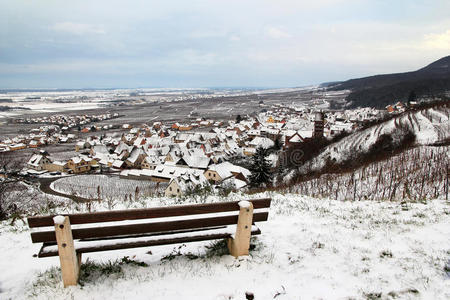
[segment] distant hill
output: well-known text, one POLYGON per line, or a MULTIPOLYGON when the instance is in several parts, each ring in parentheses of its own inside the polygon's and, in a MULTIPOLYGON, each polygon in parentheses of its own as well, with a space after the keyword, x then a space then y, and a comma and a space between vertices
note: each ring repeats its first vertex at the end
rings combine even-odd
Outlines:
POLYGON ((336 86, 338 84, 342 83, 342 81, 335 81, 331 82, 325 82, 320 84, 319 87, 324 88, 332 86, 336 86))
POLYGON ((381 108, 398 100, 403 101, 407 101, 409 96, 412 92, 418 97, 432 97, 439 96, 450 90, 450 56, 446 56, 416 71, 410 72, 379 75, 350 80, 333 85, 328 89, 333 90, 351 90, 351 93, 347 96, 346 100, 351 102, 351 107, 376 107, 381 108))

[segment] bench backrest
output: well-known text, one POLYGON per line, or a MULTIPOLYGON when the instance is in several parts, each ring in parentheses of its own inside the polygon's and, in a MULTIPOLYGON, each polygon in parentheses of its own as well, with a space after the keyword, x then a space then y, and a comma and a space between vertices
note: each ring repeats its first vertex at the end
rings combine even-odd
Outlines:
MULTIPOLYGON (((71 225, 100 223, 163 218, 168 218, 161 221, 139 222, 135 224, 107 225, 92 226, 85 228, 72 228, 72 234, 74 239, 86 239, 105 238, 129 235, 134 235, 172 231, 185 230, 222 226, 236 224, 238 219, 239 201, 228 202, 174 206, 143 209, 124 210, 100 212, 77 214, 61 214, 69 217, 71 225), (213 214, 217 213, 224 213, 226 212, 234 212, 236 213, 219 216, 213 214), (206 216, 200 216, 205 214, 211 214, 206 216), (181 218, 171 218, 173 217, 183 217, 181 218), (197 215, 197 218, 191 217, 197 215)), ((46 227, 50 226, 54 227, 53 215, 45 216, 28 217, 28 223, 30 228, 46 227)), ((56 242, 56 237, 54 229, 53 230, 34 232, 31 233, 32 242, 35 243, 41 242, 48 243, 56 242)), ((254 209, 266 209, 270 207, 271 199, 261 199, 247 200, 253 204, 254 209)), ((268 211, 255 211, 253 215, 253 222, 259 222, 268 220, 268 211)))

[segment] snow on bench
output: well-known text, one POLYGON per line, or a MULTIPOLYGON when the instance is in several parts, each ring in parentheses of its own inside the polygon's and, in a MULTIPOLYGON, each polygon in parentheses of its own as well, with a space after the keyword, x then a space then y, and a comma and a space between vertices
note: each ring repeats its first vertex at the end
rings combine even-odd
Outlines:
MULTIPOLYGON (((198 241, 226 238, 231 238, 234 234, 236 230, 236 225, 230 225, 222 228, 216 228, 199 231, 194 231, 153 236, 135 237, 128 237, 115 239, 99 240, 84 240, 74 241, 74 248, 77 253, 84 253, 102 251, 121 249, 128 248, 133 248, 149 246, 163 245, 180 243, 198 241)), ((58 256, 58 246, 56 245, 43 246, 38 256, 40 257, 58 256)), ((262 233, 257 226, 252 225, 250 234, 255 235, 262 233)))

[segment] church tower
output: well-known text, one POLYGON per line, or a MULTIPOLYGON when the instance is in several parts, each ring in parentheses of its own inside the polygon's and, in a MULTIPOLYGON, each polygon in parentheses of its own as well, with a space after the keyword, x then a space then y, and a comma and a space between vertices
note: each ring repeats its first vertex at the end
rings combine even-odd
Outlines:
POLYGON ((324 133, 324 114, 321 112, 317 112, 315 113, 314 122, 314 138, 322 138, 324 133))

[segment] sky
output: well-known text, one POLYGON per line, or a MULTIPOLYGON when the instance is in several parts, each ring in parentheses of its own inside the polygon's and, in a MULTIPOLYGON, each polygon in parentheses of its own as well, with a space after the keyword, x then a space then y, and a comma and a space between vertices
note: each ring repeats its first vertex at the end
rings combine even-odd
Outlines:
POLYGON ((446 0, 372 0, 316 0, 312 1, 264 0, 156 1, 76 0, 0 0, 0 88, 115 88, 164 87, 296 87, 378 74, 416 70, 442 57, 450 55, 450 1, 446 0))

